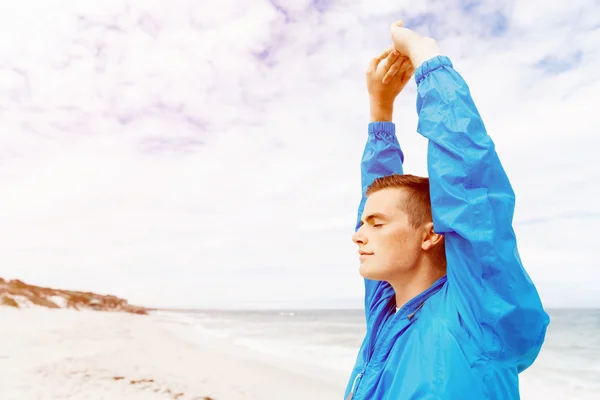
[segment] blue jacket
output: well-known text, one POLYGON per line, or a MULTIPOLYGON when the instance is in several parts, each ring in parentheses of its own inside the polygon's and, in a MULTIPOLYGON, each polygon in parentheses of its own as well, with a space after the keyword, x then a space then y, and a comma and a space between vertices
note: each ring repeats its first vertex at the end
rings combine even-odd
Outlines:
MULTIPOLYGON (((365 280, 365 306, 367 330, 345 392, 345 399, 362 400, 519 399, 518 374, 530 366, 539 354, 549 322, 535 287, 521 263, 512 224, 515 197, 511 186, 465 82, 447 57, 437 56, 427 61, 415 71, 417 91, 418 132, 428 139, 428 166, 434 230, 445 237, 447 273, 427 290, 410 301, 395 313, 394 291, 387 282, 365 280)), ((366 200, 364 191, 377 177, 393 174, 402 174, 404 157, 395 134, 395 124, 376 122, 369 124, 369 134, 361 165, 363 194, 358 211, 357 230, 366 200)))

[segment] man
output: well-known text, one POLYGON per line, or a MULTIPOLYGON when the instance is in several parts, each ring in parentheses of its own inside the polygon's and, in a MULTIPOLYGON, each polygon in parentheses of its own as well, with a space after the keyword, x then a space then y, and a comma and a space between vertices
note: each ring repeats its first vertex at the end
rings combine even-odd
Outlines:
POLYGON ((372 61, 366 74, 371 103, 371 122, 361 165, 363 197, 360 203, 356 231, 353 238, 360 252, 360 273, 365 279, 365 304, 367 331, 346 389, 345 398, 356 400, 461 399, 519 399, 518 374, 530 366, 539 353, 549 322, 535 287, 521 264, 512 225, 514 194, 465 82, 455 70, 449 58, 441 55, 435 41, 403 27, 401 22, 392 25, 393 51, 388 51, 372 61), (392 121, 393 101, 413 75, 417 84, 418 132, 428 139, 428 179, 403 174, 403 157, 392 121))

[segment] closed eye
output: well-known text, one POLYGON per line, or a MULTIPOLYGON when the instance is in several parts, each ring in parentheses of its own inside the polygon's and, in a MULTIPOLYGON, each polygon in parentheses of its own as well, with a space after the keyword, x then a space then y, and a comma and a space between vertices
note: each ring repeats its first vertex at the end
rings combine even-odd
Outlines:
POLYGON ((373 227, 377 228, 383 226, 383 224, 374 224, 373 227))

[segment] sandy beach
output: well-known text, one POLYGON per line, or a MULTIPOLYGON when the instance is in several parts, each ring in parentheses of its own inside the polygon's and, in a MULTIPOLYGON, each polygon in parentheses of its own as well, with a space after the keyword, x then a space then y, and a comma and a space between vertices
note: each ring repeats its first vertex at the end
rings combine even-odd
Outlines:
POLYGON ((35 308, 25 309, 0 308, 0 396, 1 400, 100 399, 137 399, 141 400, 164 399, 194 400, 278 399, 338 399, 344 396, 340 379, 324 376, 318 371, 310 371, 300 365, 282 365, 254 358, 251 353, 238 352, 236 348, 223 346, 215 340, 201 343, 186 339, 184 327, 180 334, 160 321, 160 317, 118 313, 35 308))
MULTIPOLYGON (((176 314, 159 312, 148 315, 87 310, 0 307, 0 400, 56 400, 60 399, 115 400, 123 399, 236 400, 248 399, 275 400, 331 400, 342 399, 346 381, 345 364, 336 371, 317 367, 315 363, 309 365, 289 354, 285 357, 278 357, 233 344, 226 339, 204 334, 176 314)), ((521 398, 525 400, 544 399, 595 399, 594 388, 551 368, 565 364, 568 360, 558 360, 553 352, 554 342, 552 338, 537 364, 521 376, 521 398)), ((594 373, 581 365, 579 375, 584 376, 594 373)))

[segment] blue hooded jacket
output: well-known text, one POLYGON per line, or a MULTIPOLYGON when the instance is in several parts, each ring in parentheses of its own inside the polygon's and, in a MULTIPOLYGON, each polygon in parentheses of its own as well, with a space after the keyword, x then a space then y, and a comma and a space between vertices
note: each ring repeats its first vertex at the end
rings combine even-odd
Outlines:
MULTIPOLYGON (((512 225, 515 198, 511 186, 465 82, 455 70, 449 58, 437 55, 424 63, 415 71, 417 91, 418 132, 428 139, 428 170, 434 230, 444 235, 448 272, 428 289, 411 300, 396 313, 394 291, 388 282, 365 280, 365 307, 367 330, 345 392, 345 399, 362 400, 519 399, 518 374, 530 366, 539 354, 549 322, 536 289, 521 262, 512 225)), ((369 124, 369 134, 361 165, 363 195, 358 210, 357 230, 364 209, 366 189, 376 178, 392 174, 402 174, 404 157, 396 137, 394 123, 376 122, 369 124)))

